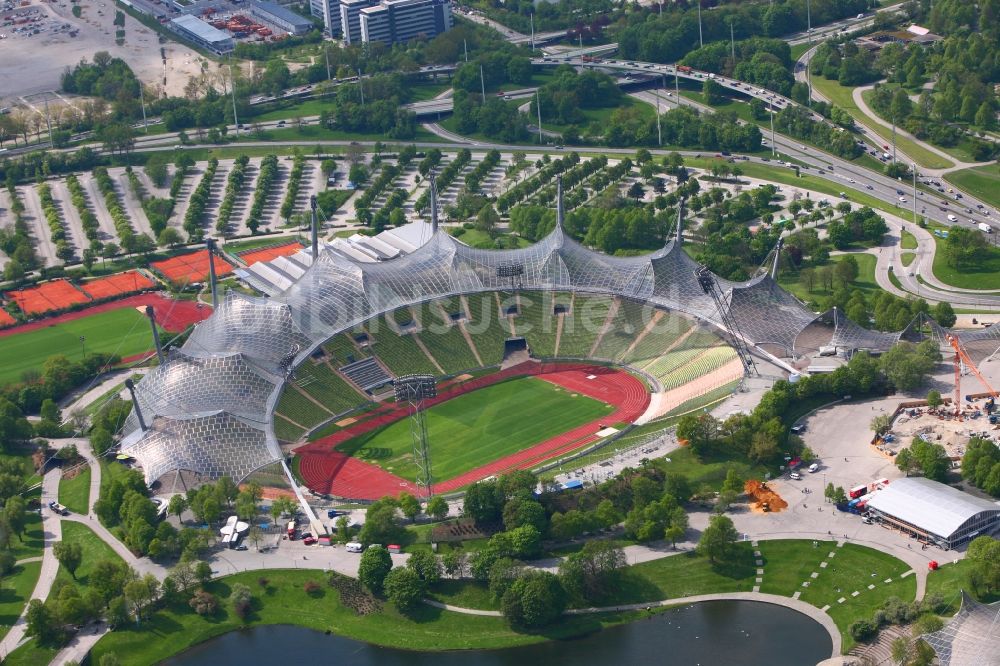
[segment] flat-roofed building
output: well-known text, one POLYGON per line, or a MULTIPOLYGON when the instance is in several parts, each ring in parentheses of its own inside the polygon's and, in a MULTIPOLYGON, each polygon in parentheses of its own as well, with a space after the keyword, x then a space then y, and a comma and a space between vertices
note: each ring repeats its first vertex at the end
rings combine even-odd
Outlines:
POLYGON ((234 41, 230 34, 218 29, 194 16, 188 15, 183 15, 171 20, 169 25, 172 29, 183 37, 198 45, 208 49, 218 54, 230 53, 235 47, 234 41))
POLYGON ((445 0, 383 0, 378 5, 360 10, 361 39, 365 42, 382 42, 388 45, 407 42, 416 38, 432 38, 450 29, 453 24, 449 1, 445 0))
POLYGON ((313 27, 312 21, 283 6, 267 1, 258 0, 249 4, 249 10, 251 15, 292 35, 300 35, 309 32, 313 27))
POLYGON ((311 15, 323 21, 325 35, 332 37, 341 37, 341 25, 340 0, 310 0, 310 7, 311 15))

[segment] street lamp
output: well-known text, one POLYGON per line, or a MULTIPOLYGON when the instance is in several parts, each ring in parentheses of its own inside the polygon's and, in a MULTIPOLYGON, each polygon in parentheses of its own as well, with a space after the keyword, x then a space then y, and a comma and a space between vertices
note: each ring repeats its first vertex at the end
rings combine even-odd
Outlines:
POLYGON ((82 356, 82 358, 85 358, 85 336, 80 335, 78 339, 81 344, 82 356))

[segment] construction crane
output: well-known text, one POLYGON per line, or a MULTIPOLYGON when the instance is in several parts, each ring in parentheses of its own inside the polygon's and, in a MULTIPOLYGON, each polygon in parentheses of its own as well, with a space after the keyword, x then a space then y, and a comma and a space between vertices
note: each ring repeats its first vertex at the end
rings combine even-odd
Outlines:
POLYGON ((980 372, 975 364, 962 346, 956 334, 950 334, 946 336, 949 343, 956 352, 953 359, 955 375, 955 393, 954 400, 955 414, 960 420, 962 419, 961 400, 961 376, 963 364, 975 375, 987 390, 991 397, 994 401, 998 396, 997 392, 980 372))

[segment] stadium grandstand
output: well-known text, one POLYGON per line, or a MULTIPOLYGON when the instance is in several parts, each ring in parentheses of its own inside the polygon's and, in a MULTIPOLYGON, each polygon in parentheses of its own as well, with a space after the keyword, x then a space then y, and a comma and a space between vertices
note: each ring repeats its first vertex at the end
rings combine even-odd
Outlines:
MULTIPOLYGON (((627 257, 608 256, 586 248, 563 231, 561 204, 553 232, 529 247, 507 250, 474 249, 431 224, 417 222, 377 236, 400 251, 398 257, 377 261, 364 252, 326 245, 236 270, 238 275, 268 297, 258 298, 230 290, 210 318, 197 327, 188 340, 136 386, 137 406, 124 427, 121 451, 136 457, 150 483, 168 471, 182 470, 212 478, 227 474, 239 481, 255 468, 283 461, 279 440, 294 441, 313 428, 370 403, 395 375, 426 372, 443 378, 466 369, 500 366, 510 338, 522 338, 535 358, 597 359, 636 368, 660 391, 678 386, 736 358, 728 342, 794 352, 796 337, 818 318, 764 272, 741 284, 708 275, 681 248, 679 234, 650 255, 627 257), (278 283, 267 280, 270 265, 283 266, 278 283), (182 433, 198 433, 189 442, 182 433), (444 322, 443 333, 431 330, 444 322)), ((899 337, 858 331, 839 318, 829 335, 847 334, 858 347, 886 349, 899 337)), ((968 334, 1000 342, 1000 326, 968 334)), ((946 331, 931 326, 932 336, 941 337, 946 331)))

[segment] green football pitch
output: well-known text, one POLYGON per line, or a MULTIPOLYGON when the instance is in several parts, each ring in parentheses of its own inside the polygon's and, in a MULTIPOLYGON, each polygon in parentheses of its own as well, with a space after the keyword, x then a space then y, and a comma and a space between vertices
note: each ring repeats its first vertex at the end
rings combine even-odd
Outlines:
POLYGON ((87 354, 96 352, 113 353, 125 357, 150 350, 153 346, 148 320, 134 308, 126 307, 22 333, 18 333, 0 338, 0 386, 20 381, 24 371, 33 369, 41 371, 46 358, 55 355, 63 355, 74 361, 80 360, 85 349, 87 354), (79 342, 82 335, 85 342, 79 342))
MULTIPOLYGON (((434 481, 443 481, 544 441, 613 412, 612 406, 533 377, 522 377, 484 388, 455 398, 427 409, 426 416, 432 473, 434 481)), ((418 472, 413 460, 409 417, 342 443, 337 449, 379 466, 405 479, 415 480, 418 472)))

